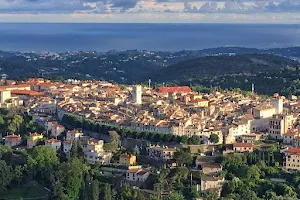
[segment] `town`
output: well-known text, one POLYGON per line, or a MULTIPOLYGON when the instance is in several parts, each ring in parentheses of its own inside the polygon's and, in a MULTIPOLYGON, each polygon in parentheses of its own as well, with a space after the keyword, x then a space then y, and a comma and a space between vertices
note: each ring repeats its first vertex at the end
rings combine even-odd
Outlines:
MULTIPOLYGON (((300 171, 300 99, 296 96, 282 96, 277 93, 268 98, 255 93, 255 85, 252 83, 252 91, 246 92, 237 89, 216 91, 209 93, 197 93, 187 86, 177 86, 153 85, 149 79, 149 85, 121 85, 104 81, 68 79, 62 82, 56 82, 40 78, 34 78, 23 81, 5 80, 0 88, 1 95, 0 104, 2 110, 17 110, 18 115, 28 115, 36 125, 40 127, 41 132, 21 132, 14 118, 8 122, 17 126, 2 130, 3 144, 16 151, 24 149, 35 152, 41 147, 54 150, 61 160, 66 160, 75 155, 83 158, 86 166, 95 166, 102 177, 115 178, 121 188, 127 186, 147 199, 223 199, 271 199, 270 194, 295 199, 299 198, 299 187, 291 191, 274 194, 271 188, 255 197, 240 191, 232 186, 240 178, 251 173, 255 166, 262 174, 255 174, 249 180, 267 180, 282 187, 294 187, 287 177, 300 171), (186 195, 168 180, 176 177, 183 186, 191 189, 186 195), (244 174, 240 171, 245 165, 250 166, 244 174), (270 173, 267 169, 276 171, 270 173), (155 182, 151 183, 155 176, 155 182)), ((58 195, 54 190, 48 188, 53 196, 58 195)), ((128 197, 128 199, 139 199, 136 197, 128 197)), ((118 184, 113 183, 112 189, 118 184)))

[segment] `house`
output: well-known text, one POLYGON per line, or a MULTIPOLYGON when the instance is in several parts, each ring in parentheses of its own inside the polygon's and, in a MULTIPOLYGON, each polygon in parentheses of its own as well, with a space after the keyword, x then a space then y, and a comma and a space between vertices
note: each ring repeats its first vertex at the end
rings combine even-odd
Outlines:
POLYGON ((197 157, 195 161, 195 167, 199 169, 202 169, 205 164, 215 163, 216 159, 216 157, 214 156, 199 156, 201 157, 197 157))
POLYGON ((72 146, 72 140, 67 140, 63 141, 63 149, 64 153, 67 153, 71 150, 72 146))
POLYGON ((159 90, 158 88, 159 92, 164 93, 189 93, 193 91, 187 86, 179 86, 177 87, 160 87, 159 90))
POLYGON ((275 115, 270 119, 269 126, 269 134, 272 138, 277 139, 283 139, 283 135, 288 132, 289 129, 291 129, 295 120, 293 116, 294 115, 275 115))
POLYGON ((104 151, 103 148, 104 143, 103 140, 97 140, 93 138, 89 139, 88 141, 82 142, 81 146, 83 150, 83 152, 102 152, 104 151))
POLYGON ((34 147, 35 145, 36 147, 37 142, 43 139, 43 135, 38 133, 32 133, 34 134, 30 134, 27 139, 27 148, 29 149, 34 147))
POLYGON ((101 152, 87 151, 89 152, 84 152, 84 157, 87 163, 90 164, 94 164, 98 163, 103 164, 109 164, 112 157, 112 153, 108 152, 101 152))
POLYGON ((65 131, 65 127, 64 126, 59 124, 55 121, 48 121, 46 122, 45 123, 45 128, 47 131, 48 132, 50 131, 51 132, 51 136, 53 137, 57 137, 58 136, 63 132, 65 131))
POLYGON ((56 137, 60 135, 65 131, 65 127, 64 126, 59 124, 55 124, 52 128, 51 131, 51 135, 52 137, 56 137))
POLYGON ((253 152, 253 144, 251 143, 234 143, 233 146, 233 150, 236 152, 242 153, 245 152, 253 152))
POLYGON ((13 135, 9 135, 5 137, 5 145, 12 147, 16 146, 20 144, 21 144, 21 139, 20 135, 11 134, 13 135))
POLYGON ((128 154, 121 154, 119 158, 119 163, 123 165, 135 165, 136 163, 136 156, 131 154, 127 155, 128 154))
POLYGON ((148 156, 152 158, 160 160, 164 160, 166 161, 172 159, 173 159, 174 154, 176 151, 176 149, 174 148, 170 148, 163 146, 165 147, 155 146, 149 146, 151 147, 147 147, 148 156))
POLYGON ((206 163, 202 165, 202 172, 207 175, 219 175, 220 173, 221 171, 222 173, 222 166, 220 164, 214 163, 206 163))
POLYGON ((285 157, 285 169, 288 170, 295 170, 300 171, 300 148, 291 148, 289 149, 288 149, 284 151, 285 157))
POLYGON ((258 140, 258 135, 254 134, 243 134, 245 135, 238 136, 237 139, 238 142, 247 143, 252 143, 252 144, 256 141, 258 140))
POLYGON ((83 133, 79 130, 78 130, 74 129, 76 130, 71 130, 67 132, 66 139, 67 140, 76 140, 80 138, 82 135, 83 137, 83 133))
POLYGON ((299 136, 300 134, 299 129, 292 129, 288 130, 285 134, 284 133, 282 137, 283 139, 283 143, 288 145, 292 145, 294 144, 295 146, 296 140, 299 136))
POLYGON ((55 150, 59 150, 61 146, 61 141, 56 139, 50 139, 45 141, 45 146, 47 146, 53 148, 55 150))
POLYGON ((207 193, 205 192, 216 191, 219 195, 221 191, 225 180, 223 177, 219 176, 213 176, 205 175, 201 177, 201 182, 200 187, 201 192, 207 193))
POLYGON ((139 166, 131 166, 133 167, 129 167, 126 173, 126 180, 132 182, 145 182, 149 176, 150 174, 149 172, 144 169, 143 169, 139 166))

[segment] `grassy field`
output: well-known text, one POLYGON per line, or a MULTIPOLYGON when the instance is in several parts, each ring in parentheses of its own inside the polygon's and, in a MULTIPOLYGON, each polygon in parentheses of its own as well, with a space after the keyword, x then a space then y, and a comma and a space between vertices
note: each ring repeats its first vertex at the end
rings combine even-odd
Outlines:
POLYGON ((47 195, 47 191, 41 186, 33 182, 22 186, 10 189, 5 195, 0 194, 0 200, 16 200, 23 199, 21 200, 32 199, 41 200, 48 199, 47 195))

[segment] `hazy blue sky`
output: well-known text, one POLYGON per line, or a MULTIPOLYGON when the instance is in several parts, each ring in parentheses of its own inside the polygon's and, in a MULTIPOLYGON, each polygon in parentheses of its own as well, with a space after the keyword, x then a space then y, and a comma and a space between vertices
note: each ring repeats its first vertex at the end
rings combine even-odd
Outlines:
POLYGON ((300 23, 300 0, 0 0, 0 22, 172 22, 211 23, 209 22, 224 23, 300 23))

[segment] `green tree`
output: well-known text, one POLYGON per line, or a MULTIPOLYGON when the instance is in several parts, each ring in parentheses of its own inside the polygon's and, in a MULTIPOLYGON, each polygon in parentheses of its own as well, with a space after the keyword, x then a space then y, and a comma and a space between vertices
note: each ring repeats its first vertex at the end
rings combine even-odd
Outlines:
POLYGON ((210 142, 214 144, 219 143, 219 136, 218 135, 213 133, 213 134, 210 135, 209 140, 210 142))
POLYGON ((185 200, 184 196, 182 194, 175 192, 171 193, 167 198, 166 196, 165 200, 185 200))
POLYGON ((184 135, 185 136, 181 136, 180 142, 184 144, 187 144, 189 139, 188 136, 184 135))
POLYGON ((57 199, 64 199, 62 200, 69 199, 77 199, 83 182, 83 173, 85 169, 84 165, 78 158, 74 157, 74 158, 66 163, 62 163, 59 169, 58 173, 58 179, 61 183, 61 185, 55 186, 59 188, 53 188, 57 191, 58 191, 62 190, 58 187, 63 187, 63 193, 59 192, 56 192, 60 195, 55 197, 57 199))
POLYGON ((190 139, 191 143, 195 145, 199 145, 201 140, 200 141, 200 137, 197 135, 193 135, 190 139))
POLYGON ((20 128, 22 124, 24 121, 23 117, 19 115, 14 115, 12 119, 8 121, 8 130, 12 133, 18 133, 20 132, 20 128))
POLYGON ((104 149, 108 151, 116 151, 117 149, 120 145, 120 138, 119 134, 115 131, 109 131, 109 142, 104 144, 104 149))
POLYGON ((192 164, 192 157, 188 149, 180 149, 180 150, 174 153, 174 159, 175 159, 178 166, 183 166, 184 164, 188 165, 192 164))
POLYGON ((13 172, 11 166, 8 166, 6 162, 2 160, 0 160, 0 194, 4 194, 6 192, 7 188, 7 186, 9 186, 13 178, 13 172))

